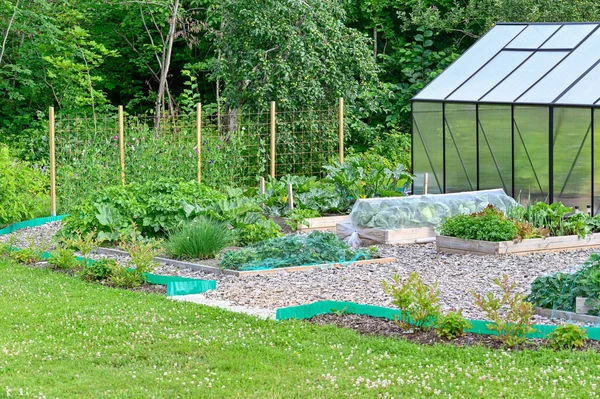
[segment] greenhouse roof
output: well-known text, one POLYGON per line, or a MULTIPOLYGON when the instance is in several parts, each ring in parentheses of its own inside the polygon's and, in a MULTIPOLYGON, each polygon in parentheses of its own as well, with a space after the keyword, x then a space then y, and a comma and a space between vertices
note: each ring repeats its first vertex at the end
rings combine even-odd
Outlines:
POLYGON ((495 26, 435 79, 415 96, 412 100, 431 101, 499 103, 596 106, 600 105, 600 28, 600 23, 500 23, 495 26))

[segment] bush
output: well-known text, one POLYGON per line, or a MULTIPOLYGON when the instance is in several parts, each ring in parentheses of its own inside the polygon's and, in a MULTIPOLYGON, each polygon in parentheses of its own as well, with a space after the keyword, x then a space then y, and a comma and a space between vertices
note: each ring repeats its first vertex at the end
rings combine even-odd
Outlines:
POLYGON ((405 282, 401 282, 398 275, 393 275, 391 284, 386 281, 382 281, 383 291, 392 297, 392 302, 401 312, 401 318, 396 320, 401 329, 409 329, 412 322, 417 328, 424 329, 429 329, 433 327, 434 323, 440 314, 439 295, 439 291, 437 288, 437 282, 430 287, 423 283, 417 272, 412 272, 405 282))
POLYGON ((457 311, 452 311, 440 316, 437 321, 435 325, 437 334, 442 338, 451 339, 464 335, 464 330, 468 329, 472 327, 471 323, 462 316, 462 310, 457 311))
POLYGON ((144 241, 138 236, 136 226, 134 225, 130 239, 121 242, 120 247, 127 252, 130 257, 129 264, 128 264, 130 268, 134 268, 133 273, 139 284, 143 283, 146 279, 145 274, 153 271, 160 264, 153 259, 160 253, 160 249, 161 241, 144 241))
POLYGON ((80 274, 81 278, 86 281, 101 281, 106 280, 110 277, 112 270, 116 268, 118 262, 114 259, 108 258, 103 258, 93 261, 89 261, 85 262, 80 274))
POLYGON ((315 231, 307 235, 293 235, 267 240, 236 251, 226 251, 220 263, 221 267, 236 270, 251 270, 263 268, 278 268, 292 266, 345 262, 350 262, 362 258, 367 259, 369 255, 352 249, 334 234, 315 231))
POLYGON ((526 341, 526 334, 537 331, 531 327, 531 317, 533 313, 533 307, 531 303, 523 301, 525 295, 514 291, 516 287, 516 282, 509 282, 508 276, 504 275, 502 280, 495 279, 495 284, 502 290, 502 295, 498 298, 490 291, 484 298, 480 293, 471 292, 475 299, 475 304, 486 313, 487 318, 494 323, 487 324, 487 328, 498 333, 498 338, 505 344, 509 346, 515 346, 526 341))
POLYGON ((180 259, 202 259, 213 258, 224 248, 230 243, 232 238, 229 230, 224 223, 207 218, 201 218, 186 224, 172 233, 166 243, 165 248, 168 254, 180 259))
POLYGON ((47 262, 55 269, 60 270, 73 270, 79 268, 79 263, 76 258, 73 251, 69 248, 57 247, 56 249, 50 252, 50 257, 47 262))
POLYGON ((456 238, 489 241, 510 241, 517 237, 519 230, 513 221, 507 218, 502 211, 491 205, 480 212, 467 215, 462 214, 453 216, 446 219, 441 226, 441 234, 445 236, 458 237, 456 238))
POLYGON ((587 338, 587 331, 581 327, 576 325, 567 324, 559 326, 549 335, 548 346, 556 350, 583 348, 584 342, 587 338))
POLYGON ((49 215, 50 211, 49 188, 48 179, 40 172, 31 168, 27 163, 15 160, 10 157, 8 147, 0 143, 0 227, 22 220, 26 220, 42 216, 49 215))

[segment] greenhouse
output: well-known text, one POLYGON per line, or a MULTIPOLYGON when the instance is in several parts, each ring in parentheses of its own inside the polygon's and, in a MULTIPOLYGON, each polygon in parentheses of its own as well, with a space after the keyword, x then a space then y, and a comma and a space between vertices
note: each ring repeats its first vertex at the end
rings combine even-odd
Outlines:
POLYGON ((600 210, 600 175, 595 176, 594 164, 600 165, 600 148, 595 148, 600 142, 600 116, 600 33, 599 23, 499 23, 412 99, 412 116, 413 168, 416 178, 413 189, 415 194, 424 193, 424 174, 428 173, 428 193, 445 193, 500 188, 522 202, 530 200, 561 201, 569 206, 589 207, 597 214, 600 210))

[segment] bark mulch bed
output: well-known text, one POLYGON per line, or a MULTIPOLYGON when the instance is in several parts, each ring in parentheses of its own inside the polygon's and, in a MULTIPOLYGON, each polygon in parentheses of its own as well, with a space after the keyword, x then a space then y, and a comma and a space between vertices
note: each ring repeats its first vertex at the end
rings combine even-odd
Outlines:
MULTIPOLYGON (((319 315, 307 320, 308 322, 319 325, 328 325, 332 324, 338 327, 351 329, 356 331, 363 335, 391 337, 401 339, 418 344, 432 346, 438 344, 447 344, 459 347, 480 346, 493 349, 506 349, 498 339, 493 336, 480 334, 466 333, 462 336, 451 340, 440 338, 434 330, 426 331, 416 329, 411 331, 405 332, 392 320, 364 315, 346 314, 339 315, 333 314, 319 315)), ((535 350, 546 347, 546 341, 542 339, 533 339, 516 348, 509 348, 512 350, 535 350)), ((584 347, 580 350, 593 350, 600 353, 600 341, 585 340, 584 347)))

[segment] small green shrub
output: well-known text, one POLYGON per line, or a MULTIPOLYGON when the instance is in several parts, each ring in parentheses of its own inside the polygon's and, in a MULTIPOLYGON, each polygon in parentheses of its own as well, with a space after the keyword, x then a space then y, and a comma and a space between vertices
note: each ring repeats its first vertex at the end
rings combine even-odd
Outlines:
POLYGON ((292 235, 271 239, 254 244, 240 250, 228 251, 224 254, 220 263, 221 267, 236 270, 250 270, 262 268, 279 268, 283 267, 344 262, 350 262, 362 258, 368 258, 368 254, 351 248, 334 234, 315 231, 307 235, 292 235))
POLYGON ((95 237, 96 235, 95 231, 93 230, 86 233, 87 234, 83 234, 79 231, 75 231, 73 235, 70 238, 64 237, 58 239, 59 243, 63 245, 66 248, 79 251, 82 257, 87 259, 91 253, 95 251, 98 247, 98 243, 95 237))
POLYGON ((437 321, 435 326, 437 334, 442 338, 451 339, 464 335, 464 331, 472 327, 471 323, 463 317, 461 309, 457 311, 452 311, 440 316, 437 321))
POLYGON ((467 215, 462 214, 453 216, 446 219, 441 226, 441 234, 445 236, 458 237, 456 238, 489 241, 510 241, 517 237, 519 230, 513 221, 507 218, 502 211, 490 205, 480 212, 467 215))
POLYGON ((73 270, 79 268, 80 265, 75 256, 73 250, 68 248, 64 248, 59 246, 54 250, 50 252, 50 257, 47 262, 55 269, 60 270, 73 270))
POLYGON ((162 241, 154 241, 150 240, 146 241, 141 240, 137 232, 137 227, 133 225, 132 234, 128 241, 121 241, 120 247, 127 252, 130 257, 128 266, 134 270, 123 272, 118 268, 112 270, 111 278, 124 279, 126 283, 130 278, 135 280, 134 286, 138 286, 146 280, 145 274, 153 271, 159 264, 154 258, 161 252, 160 246, 162 241))
POLYGON ((41 254, 37 251, 30 248, 23 248, 25 249, 14 250, 9 253, 9 257, 15 262, 23 264, 32 265, 42 261, 41 254))
POLYGON ((487 324, 487 328, 498 333, 498 337, 506 346, 515 346, 521 344, 526 341, 526 334, 537 331, 530 326, 532 326, 531 317, 533 313, 533 307, 531 303, 524 301, 525 295, 515 291, 516 286, 515 282, 510 282, 508 276, 504 275, 502 279, 495 279, 494 283, 501 289, 502 295, 498 298, 490 291, 485 297, 478 293, 471 292, 475 299, 475 305, 484 311, 488 319, 494 323, 487 324))
POLYGON ((7 145, 0 144, 0 227, 18 221, 30 219, 49 214, 49 183, 48 178, 39 171, 32 168, 24 162, 11 158, 7 145))
POLYGON ((583 348, 584 342, 587 338, 587 331, 583 328, 576 325, 568 324, 559 326, 549 335, 548 346, 556 350, 583 348))
POLYGON ((102 258, 91 262, 92 261, 85 262, 81 270, 80 275, 81 278, 86 281, 101 281, 106 280, 110 277, 112 270, 116 268, 118 262, 114 259, 108 258, 102 258))
POLYGON ((440 314, 439 293, 436 282, 431 287, 422 282, 421 278, 417 272, 412 272, 406 281, 402 282, 397 274, 392 277, 392 284, 385 281, 382 282, 383 291, 392 297, 392 302, 401 312, 401 318, 396 320, 401 329, 409 329, 411 324, 421 329, 429 329, 433 327, 434 323, 440 314))
POLYGON ((207 218, 200 218, 186 224, 171 234, 165 245, 165 249, 169 255, 181 259, 202 259, 213 258, 232 241, 232 237, 231 232, 224 223, 207 218))
POLYGON ((142 275, 134 269, 129 269, 116 262, 110 264, 110 273, 106 281, 109 284, 119 288, 126 288, 126 289, 139 287, 144 281, 142 275))

